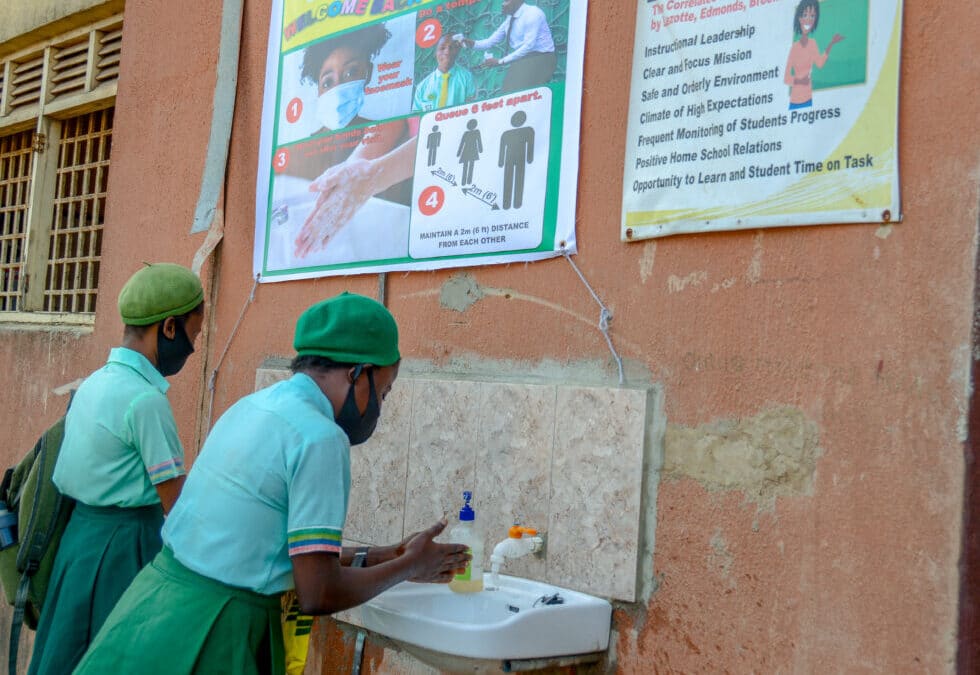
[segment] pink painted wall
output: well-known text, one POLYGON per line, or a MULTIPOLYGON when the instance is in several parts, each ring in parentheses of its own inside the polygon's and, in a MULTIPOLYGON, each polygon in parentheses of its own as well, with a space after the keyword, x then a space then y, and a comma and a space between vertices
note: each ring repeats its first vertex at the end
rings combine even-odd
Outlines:
MULTIPOLYGON (((634 5, 590 2, 586 57, 576 261, 614 313, 613 338, 623 355, 665 386, 667 419, 672 429, 696 429, 719 420, 744 420, 771 409, 794 408, 816 425, 821 451, 808 493, 780 497, 763 508, 738 489, 713 490, 688 475, 671 475, 659 486, 654 571, 660 587, 648 600, 616 611, 616 672, 949 672, 955 659, 959 560, 978 209, 977 66, 966 36, 980 29, 974 2, 907 3, 901 77, 900 144, 904 222, 884 231, 873 225, 812 227, 687 236, 624 245, 618 235, 634 5)), ((113 298, 139 261, 165 259, 188 263, 204 237, 188 235, 203 163, 217 55, 218 3, 178 2, 131 3, 127 7, 103 262, 102 295, 94 335, 2 331, 0 365, 7 374, 0 398, 7 429, 6 461, 22 453, 63 404, 48 391, 97 367, 122 333, 113 298)), ((481 286, 512 289, 512 296, 488 296, 462 314, 439 306, 439 292, 451 272, 398 274, 388 277, 389 305, 401 323, 405 356, 435 361, 551 360, 572 364, 608 359, 593 301, 565 260, 467 270, 481 286)), ((217 288, 213 328, 174 385, 172 397, 185 442, 191 451, 206 397, 201 384, 223 350, 250 290, 254 190, 269 3, 246 2, 238 96, 229 171, 226 233, 217 264, 204 270, 217 288)), ((255 369, 267 356, 290 356, 292 323, 307 304, 344 289, 376 295, 376 276, 261 285, 223 364, 214 401, 215 416, 252 388, 255 369)), ((327 624, 317 634, 318 672, 333 672, 352 650, 327 624)), ((374 649, 367 670, 384 673, 384 656, 374 649)))

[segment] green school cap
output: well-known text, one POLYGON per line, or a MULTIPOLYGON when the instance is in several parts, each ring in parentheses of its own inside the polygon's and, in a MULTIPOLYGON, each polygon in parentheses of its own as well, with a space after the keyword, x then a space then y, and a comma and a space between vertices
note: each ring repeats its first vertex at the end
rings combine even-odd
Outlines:
POLYGON ((338 363, 367 364, 379 366, 388 366, 400 361, 397 323, 386 307, 372 299, 361 295, 345 292, 309 307, 298 319, 294 339, 294 347, 298 355, 312 355, 324 357, 338 363))
POLYGON ((204 296, 201 280, 189 269, 180 265, 171 263, 148 264, 133 275, 126 283, 119 294, 118 305, 121 318, 126 325, 145 326, 158 322, 170 316, 179 316, 187 313, 203 302, 204 296))

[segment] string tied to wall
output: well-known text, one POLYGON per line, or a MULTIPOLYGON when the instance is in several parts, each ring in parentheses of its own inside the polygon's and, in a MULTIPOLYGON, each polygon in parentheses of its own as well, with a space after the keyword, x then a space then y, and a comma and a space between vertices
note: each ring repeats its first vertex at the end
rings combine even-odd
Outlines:
POLYGON ((618 371, 619 384, 624 385, 625 381, 623 361, 616 349, 610 335, 610 324, 613 318, 613 314, 603 302, 597 293, 573 260, 567 248, 563 245, 561 249, 562 255, 566 259, 590 293, 600 309, 598 323, 598 327, 605 339, 609 349, 617 365, 618 371))

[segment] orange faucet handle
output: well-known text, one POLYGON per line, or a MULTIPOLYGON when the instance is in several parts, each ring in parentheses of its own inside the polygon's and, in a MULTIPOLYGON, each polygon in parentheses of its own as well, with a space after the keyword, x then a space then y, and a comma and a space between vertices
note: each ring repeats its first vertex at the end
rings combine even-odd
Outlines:
POLYGON ((514 525, 509 528, 508 534, 509 538, 521 539, 523 535, 533 536, 537 536, 537 530, 533 528, 528 528, 517 525, 514 525))

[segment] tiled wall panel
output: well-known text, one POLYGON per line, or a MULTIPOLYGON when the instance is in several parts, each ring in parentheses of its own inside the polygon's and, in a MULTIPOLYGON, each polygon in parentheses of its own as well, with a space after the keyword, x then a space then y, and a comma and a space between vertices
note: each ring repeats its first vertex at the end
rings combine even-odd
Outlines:
MULTIPOLYGON (((478 523, 485 534, 484 567, 488 568, 492 549, 515 521, 541 530, 547 537, 546 556, 507 561, 501 571, 620 600, 635 601, 641 530, 641 496, 645 439, 652 424, 647 389, 441 379, 402 375, 387 398, 376 433, 369 441, 352 449, 352 495, 345 535, 357 541, 379 544, 396 543, 406 534, 426 528, 446 512, 454 523, 463 489, 473 490, 478 523)), ((289 374, 277 369, 259 369, 255 385, 266 386, 289 374)))

